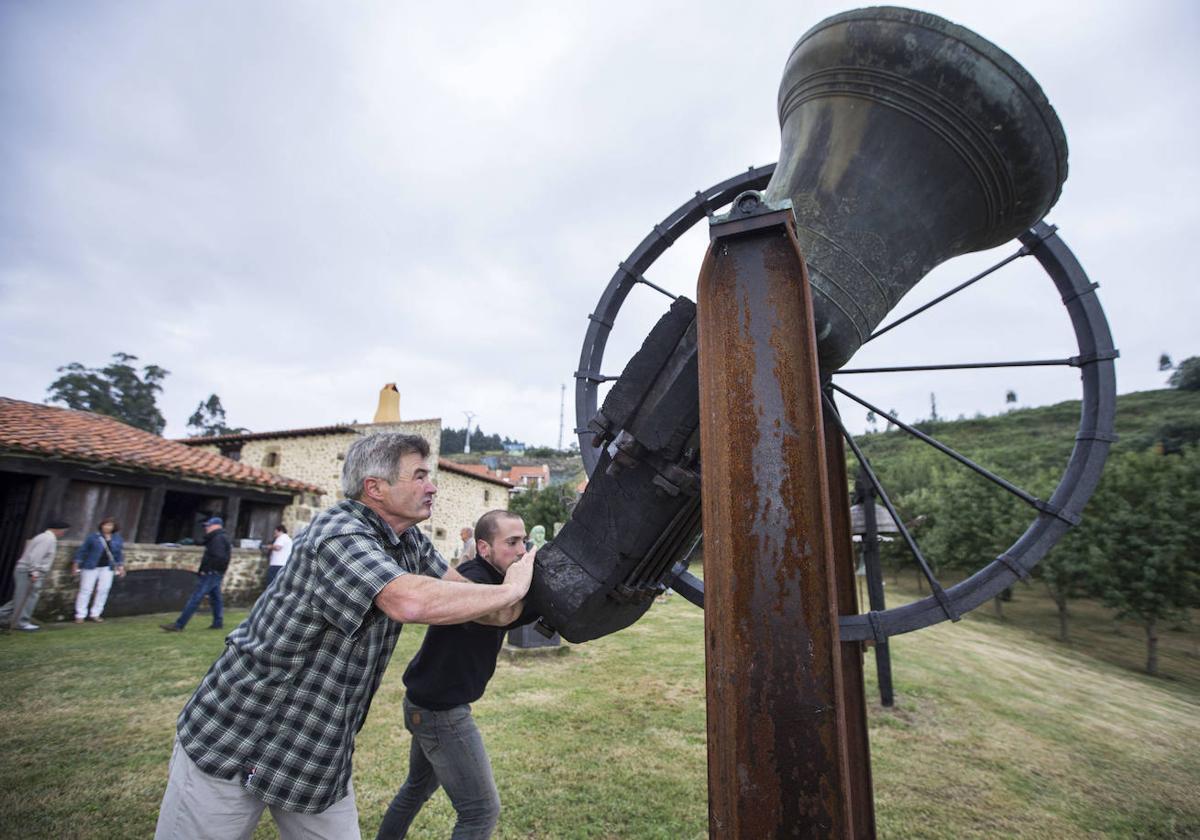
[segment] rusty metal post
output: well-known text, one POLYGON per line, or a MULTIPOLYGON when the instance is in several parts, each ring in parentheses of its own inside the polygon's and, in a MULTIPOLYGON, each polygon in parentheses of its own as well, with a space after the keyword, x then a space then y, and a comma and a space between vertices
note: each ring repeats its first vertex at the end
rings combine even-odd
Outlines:
MULTIPOLYGON (((852 813, 852 836, 857 840, 875 840, 875 827, 864 675, 864 646, 858 642, 842 642, 840 646, 846 726, 846 745, 849 767, 850 798, 852 813)), ((823 423, 830 493, 835 575, 839 615, 855 615, 859 612, 856 594, 855 554, 851 538, 850 496, 844 445, 839 425, 830 414, 832 401, 826 405, 823 423)))
POLYGON ((851 791, 827 472, 820 387, 810 293, 789 207, 773 211, 760 204, 757 194, 738 197, 729 216, 713 224, 711 245, 699 278, 698 319, 706 606, 705 615, 709 775, 709 834, 715 838, 853 838, 851 791))

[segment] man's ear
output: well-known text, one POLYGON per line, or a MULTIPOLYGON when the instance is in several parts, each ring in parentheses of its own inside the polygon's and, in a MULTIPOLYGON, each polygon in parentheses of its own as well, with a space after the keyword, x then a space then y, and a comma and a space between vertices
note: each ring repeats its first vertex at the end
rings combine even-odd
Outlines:
POLYGON ((491 546, 485 541, 481 539, 476 539, 476 551, 477 555, 484 559, 488 559, 491 552, 491 546))

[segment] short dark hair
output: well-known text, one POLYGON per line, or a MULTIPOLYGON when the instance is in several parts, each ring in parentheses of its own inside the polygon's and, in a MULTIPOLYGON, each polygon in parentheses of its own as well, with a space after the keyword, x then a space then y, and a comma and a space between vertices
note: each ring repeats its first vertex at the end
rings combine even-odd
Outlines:
POLYGON ((52 518, 47 523, 46 528, 54 530, 64 530, 70 528, 70 524, 67 520, 60 518, 52 518))
POLYGON ((113 527, 113 534, 118 533, 120 529, 119 521, 114 517, 105 517, 98 522, 97 531, 101 531, 103 527, 106 523, 112 523, 113 527))
POLYGON ((483 514, 476 523, 474 529, 474 538, 491 545, 498 529, 499 524, 502 519, 523 519, 519 514, 505 509, 496 509, 483 514))
POLYGON ((280 523, 275 526, 275 530, 276 530, 285 534, 288 532, 284 524, 280 523))

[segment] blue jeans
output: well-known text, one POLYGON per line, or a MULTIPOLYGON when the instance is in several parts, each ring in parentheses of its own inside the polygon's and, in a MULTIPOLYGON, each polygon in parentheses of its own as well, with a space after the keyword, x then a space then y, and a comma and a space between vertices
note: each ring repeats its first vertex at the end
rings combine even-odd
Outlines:
POLYGON ((481 735, 466 704, 444 711, 433 711, 411 704, 406 697, 404 703, 405 726, 412 735, 409 775, 387 810, 377 836, 377 840, 397 840, 404 837, 418 811, 440 786, 444 788, 458 815, 450 840, 485 840, 492 835, 499 818, 500 802, 491 767, 481 735))
POLYGON ((181 630, 185 627, 205 596, 209 597, 212 608, 212 627, 219 628, 223 626, 223 605, 220 592, 223 575, 215 573, 203 573, 198 576, 198 581, 195 589, 175 623, 181 630))

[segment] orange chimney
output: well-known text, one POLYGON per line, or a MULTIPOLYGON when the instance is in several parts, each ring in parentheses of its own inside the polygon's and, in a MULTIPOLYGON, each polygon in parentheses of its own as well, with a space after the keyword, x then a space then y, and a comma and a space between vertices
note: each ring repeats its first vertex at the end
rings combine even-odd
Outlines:
POLYGON ((395 383, 388 383, 380 390, 377 408, 373 422, 378 423, 391 423, 400 421, 400 395, 395 383))

